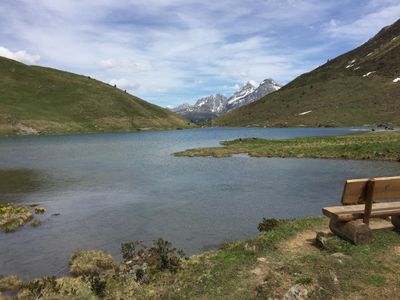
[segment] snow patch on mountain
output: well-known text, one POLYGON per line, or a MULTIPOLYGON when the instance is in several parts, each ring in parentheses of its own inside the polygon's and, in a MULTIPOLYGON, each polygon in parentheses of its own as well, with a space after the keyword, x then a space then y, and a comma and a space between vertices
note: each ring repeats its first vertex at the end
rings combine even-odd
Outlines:
POLYGON ((248 81, 234 93, 231 97, 227 98, 223 95, 217 94, 212 95, 198 99, 194 105, 186 103, 172 109, 172 111, 185 116, 189 115, 193 116, 193 113, 197 113, 205 114, 210 114, 210 118, 213 118, 221 114, 251 103, 258 100, 268 94, 280 89, 281 85, 277 83, 272 79, 266 79, 258 85, 255 81, 248 81))

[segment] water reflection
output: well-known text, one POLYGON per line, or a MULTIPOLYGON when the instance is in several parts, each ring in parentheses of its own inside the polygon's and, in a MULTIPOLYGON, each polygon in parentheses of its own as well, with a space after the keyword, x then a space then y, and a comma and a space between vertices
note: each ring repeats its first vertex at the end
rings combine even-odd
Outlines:
POLYGON ((28 193, 32 193, 39 190, 42 185, 44 184, 43 179, 43 174, 41 172, 29 169, 7 169, 3 170, 0 170, 0 204, 9 201, 18 202, 18 195, 28 193))

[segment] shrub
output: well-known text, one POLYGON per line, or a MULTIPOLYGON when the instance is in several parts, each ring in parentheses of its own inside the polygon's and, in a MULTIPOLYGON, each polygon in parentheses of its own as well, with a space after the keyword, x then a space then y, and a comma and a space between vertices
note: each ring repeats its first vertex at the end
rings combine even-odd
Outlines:
POLYGON ((278 226, 283 220, 278 220, 274 218, 270 218, 270 219, 263 218, 261 222, 260 222, 258 226, 258 230, 261 232, 266 232, 271 230, 278 226))
POLYGON ((105 294, 106 286, 106 281, 101 279, 97 276, 94 276, 89 279, 91 289, 98 297, 103 298, 105 294))
POLYGON ((56 277, 43 277, 43 278, 35 280, 32 281, 27 284, 27 290, 31 296, 35 299, 39 299, 43 298, 45 293, 50 291, 56 293, 56 294, 59 292, 60 288, 56 280, 56 277))
POLYGON ((98 275, 106 270, 115 268, 116 266, 112 256, 102 251, 90 250, 76 251, 71 257, 69 262, 70 270, 71 275, 75 276, 86 275, 98 275))
POLYGON ((133 274, 136 281, 144 283, 149 281, 149 277, 155 273, 165 271, 176 272, 181 268, 182 260, 185 256, 183 251, 172 248, 172 244, 168 241, 164 240, 160 238, 160 239, 153 241, 152 247, 147 248, 141 241, 125 243, 121 244, 121 252, 124 262, 124 272, 133 274))

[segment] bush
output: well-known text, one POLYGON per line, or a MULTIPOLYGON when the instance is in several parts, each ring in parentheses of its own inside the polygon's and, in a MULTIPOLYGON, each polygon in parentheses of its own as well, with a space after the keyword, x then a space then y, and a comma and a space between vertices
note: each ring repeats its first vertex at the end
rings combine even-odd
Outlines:
POLYGON ((125 243, 121 244, 121 253, 123 258, 126 271, 124 271, 134 275, 135 280, 139 282, 148 282, 150 276, 156 274, 154 273, 165 271, 176 272, 181 268, 182 260, 185 256, 183 251, 172 248, 172 244, 168 241, 164 240, 160 238, 160 239, 153 241, 153 246, 148 248, 141 242, 143 241, 125 243))
POLYGON ((101 279, 97 276, 94 276, 89 279, 91 289, 98 297, 103 298, 105 294, 106 286, 106 281, 101 279))
POLYGON ((90 250, 76 251, 71 257, 69 262, 70 270, 71 275, 75 276, 88 275, 98 275, 106 270, 115 268, 116 266, 112 256, 102 251, 90 250))
POLYGON ((261 222, 260 222, 258 226, 258 230, 261 232, 266 232, 271 230, 278 226, 279 224, 283 222, 283 220, 279 220, 274 218, 270 218, 270 219, 263 218, 261 222))

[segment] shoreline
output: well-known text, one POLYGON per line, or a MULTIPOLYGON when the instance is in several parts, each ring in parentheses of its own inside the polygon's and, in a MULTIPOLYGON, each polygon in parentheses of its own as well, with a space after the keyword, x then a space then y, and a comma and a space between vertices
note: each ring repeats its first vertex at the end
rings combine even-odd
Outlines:
POLYGON ((22 134, 17 133, 8 135, 4 135, 0 133, 0 139, 18 137, 31 137, 54 136, 72 136, 77 135, 81 136, 85 135, 108 134, 124 134, 144 132, 149 132, 172 131, 190 130, 197 129, 236 129, 299 129, 336 129, 347 128, 356 132, 370 131, 372 127, 368 126, 354 126, 344 127, 340 126, 336 127, 325 127, 321 128, 317 127, 240 127, 230 126, 226 127, 224 126, 218 127, 220 126, 201 127, 194 124, 193 126, 172 128, 139 128, 134 130, 122 131, 99 131, 77 132, 54 133, 50 133, 22 134))
POLYGON ((0 299, 10 299, 16 296, 20 299, 151 299, 254 299, 267 298, 280 299, 300 292, 305 296, 312 299, 348 299, 361 294, 367 298, 396 297, 397 283, 393 276, 398 276, 398 249, 400 249, 400 234, 393 231, 375 232, 371 245, 355 246, 329 233, 328 219, 324 217, 307 217, 299 220, 263 220, 259 227, 261 231, 257 236, 244 240, 226 242, 219 249, 192 256, 188 259, 178 255, 176 250, 164 240, 156 241, 151 249, 165 249, 161 252, 149 250, 141 252, 134 248, 139 244, 131 243, 121 248, 122 262, 118 263, 114 258, 105 252, 94 250, 77 251, 71 255, 69 262, 69 275, 60 277, 44 277, 28 281, 23 281, 13 275, 0 278, 0 299), (168 264, 164 267, 145 258, 162 252, 168 264), (325 244, 316 244, 316 232, 322 232, 327 240, 325 244), (144 268, 144 272, 142 276, 136 271, 144 268), (147 263, 143 264, 143 257, 147 263), (383 262, 381 256, 386 258, 383 262))

